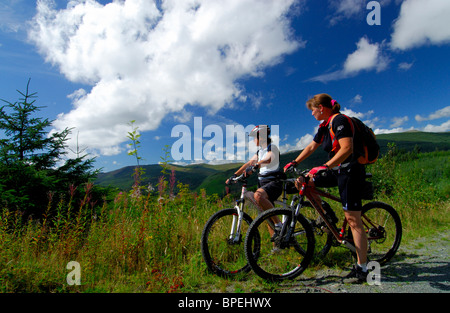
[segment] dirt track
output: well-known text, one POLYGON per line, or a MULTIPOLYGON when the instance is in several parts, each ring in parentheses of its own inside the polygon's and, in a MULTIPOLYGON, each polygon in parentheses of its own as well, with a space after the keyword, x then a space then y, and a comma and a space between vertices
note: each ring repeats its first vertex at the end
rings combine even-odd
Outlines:
POLYGON ((327 269, 322 271, 317 272, 316 276, 308 279, 302 279, 301 276, 296 280, 287 282, 280 284, 280 289, 275 292, 295 292, 304 293, 311 292, 334 293, 450 293, 450 259, 449 255, 450 247, 449 243, 450 239, 450 229, 445 232, 440 233, 439 237, 435 236, 430 238, 421 238, 407 245, 402 243, 396 256, 385 266, 380 269, 381 278, 380 285, 359 284, 346 284, 342 283, 342 277, 346 275, 350 269, 336 270, 327 269))

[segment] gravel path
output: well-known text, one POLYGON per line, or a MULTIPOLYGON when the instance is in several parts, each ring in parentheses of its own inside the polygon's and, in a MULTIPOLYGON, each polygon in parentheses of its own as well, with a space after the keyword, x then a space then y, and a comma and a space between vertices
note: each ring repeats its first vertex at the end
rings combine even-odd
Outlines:
POLYGON ((420 238, 412 242, 408 246, 402 243, 397 254, 386 266, 382 267, 380 271, 381 277, 380 285, 359 284, 346 284, 342 283, 342 277, 346 275, 350 269, 342 270, 336 270, 328 269, 318 272, 315 277, 304 279, 300 278, 294 281, 280 284, 281 289, 276 292, 298 292, 303 293, 312 292, 335 293, 450 293, 450 259, 449 255, 450 247, 449 243, 450 239, 450 229, 445 232, 441 232, 439 237, 435 236, 427 238, 420 238))

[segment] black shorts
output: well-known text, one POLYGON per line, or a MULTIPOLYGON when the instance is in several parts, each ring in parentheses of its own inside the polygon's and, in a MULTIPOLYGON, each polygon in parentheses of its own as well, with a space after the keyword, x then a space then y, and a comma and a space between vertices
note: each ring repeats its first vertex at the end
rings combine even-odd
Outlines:
POLYGON ((362 201, 363 188, 365 180, 365 166, 358 163, 356 163, 336 170, 325 171, 317 175, 313 179, 315 186, 320 187, 333 187, 338 186, 340 196, 344 211, 362 211, 362 201))
POLYGON ((282 182, 278 181, 268 180, 264 180, 258 179, 258 188, 260 188, 264 190, 267 194, 271 203, 274 204, 274 203, 282 193, 283 187, 282 182))

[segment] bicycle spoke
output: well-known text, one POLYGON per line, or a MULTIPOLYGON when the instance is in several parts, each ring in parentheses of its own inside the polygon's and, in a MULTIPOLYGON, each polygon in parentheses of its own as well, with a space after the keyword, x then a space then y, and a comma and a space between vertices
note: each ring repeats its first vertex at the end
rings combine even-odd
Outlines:
POLYGON ((381 264, 385 264, 396 252, 400 244, 402 232, 402 228, 400 219, 396 211, 390 206, 381 202, 370 202, 363 209, 362 219, 367 233, 369 249, 368 250, 368 255, 370 260, 378 261, 381 264))

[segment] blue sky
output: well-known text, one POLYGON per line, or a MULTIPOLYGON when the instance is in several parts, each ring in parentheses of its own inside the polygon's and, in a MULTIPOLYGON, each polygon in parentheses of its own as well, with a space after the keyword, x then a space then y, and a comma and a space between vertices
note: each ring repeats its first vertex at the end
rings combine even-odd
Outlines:
MULTIPOLYGON (((259 1, 255 0, 179 1, 122 0, 118 1, 55 1, 3 0, 0 4, 0 98, 13 102, 20 96, 15 89, 23 90, 31 77, 31 90, 38 92, 38 105, 45 106, 40 114, 54 121, 52 132, 74 126, 70 145, 74 151, 76 143, 97 158, 96 166, 108 171, 135 164, 134 159, 127 155, 127 133, 132 128, 127 124, 134 119, 141 133, 140 155, 146 165, 159 162, 165 145, 172 146, 179 138, 170 136, 176 125, 184 125, 194 133, 194 117, 202 117, 203 129, 210 125, 218 125, 225 135, 227 125, 247 125, 266 124, 279 126, 278 143, 283 152, 304 147, 312 138, 318 123, 305 107, 306 100, 318 93, 327 92, 340 103, 344 113, 360 117, 378 133, 414 130, 439 132, 450 130, 450 2, 446 0, 390 0, 374 1, 367 9, 368 0, 293 0, 259 1), (368 25, 367 16, 374 13, 380 18, 380 25, 368 25)), ((225 162, 221 160, 205 160, 214 163, 225 162)), ((203 144, 212 138, 203 136, 203 144)))

